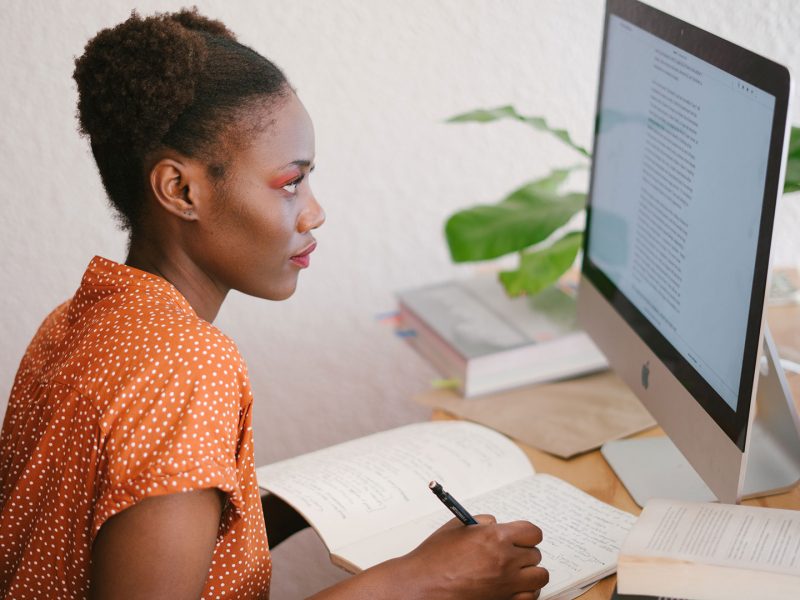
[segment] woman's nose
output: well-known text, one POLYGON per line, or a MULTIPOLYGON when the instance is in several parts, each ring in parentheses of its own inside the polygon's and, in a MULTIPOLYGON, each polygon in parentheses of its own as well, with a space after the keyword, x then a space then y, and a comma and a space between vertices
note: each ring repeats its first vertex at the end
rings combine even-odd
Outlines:
POLYGON ((323 209, 312 192, 309 198, 308 205, 303 209, 298 224, 298 230, 302 233, 318 228, 325 222, 326 216, 323 209))

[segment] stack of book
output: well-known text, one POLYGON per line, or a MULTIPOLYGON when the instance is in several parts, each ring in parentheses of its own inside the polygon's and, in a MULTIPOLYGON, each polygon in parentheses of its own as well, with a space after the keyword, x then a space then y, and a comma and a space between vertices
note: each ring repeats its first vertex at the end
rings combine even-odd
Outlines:
POLYGON ((404 338, 467 398, 521 386, 571 377, 607 368, 606 359, 585 333, 576 326, 576 298, 563 288, 552 287, 533 297, 509 298, 494 275, 487 274, 464 280, 455 280, 397 293, 399 308, 399 326, 404 338))

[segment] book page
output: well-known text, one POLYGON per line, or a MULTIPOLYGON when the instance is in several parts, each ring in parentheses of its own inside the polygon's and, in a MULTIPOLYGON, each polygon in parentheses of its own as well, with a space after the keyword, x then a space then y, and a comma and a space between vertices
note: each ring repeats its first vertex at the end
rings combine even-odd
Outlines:
POLYGON ((630 536, 626 541, 622 553, 627 556, 660 557, 729 567, 748 568, 800 576, 800 511, 706 503, 695 503, 661 500, 653 500, 647 504, 630 536))
MULTIPOLYGON (((559 595, 572 588, 611 573, 615 570, 619 547, 635 521, 634 516, 595 499, 566 482, 552 476, 541 474, 525 478, 476 496, 463 499, 462 504, 473 514, 487 513, 495 515, 499 522, 529 520, 543 530, 543 540, 539 547, 543 555, 542 564, 550 573, 550 581, 542 592, 541 600, 559 595)), ((440 504, 436 511, 421 518, 336 550, 337 555, 362 569, 410 552, 436 529, 453 516, 440 504)))
POLYGON ((541 600, 564 591, 593 577, 611 573, 615 570, 619 549, 637 517, 598 500, 566 482, 550 475, 539 474, 534 477, 519 481, 473 499, 470 504, 476 511, 494 514, 500 522, 526 518, 543 530, 543 540, 539 547, 543 555, 542 564, 550 573, 550 581, 543 591, 541 600))
POLYGON ((441 421, 415 424, 372 435, 257 469, 257 477, 260 486, 278 495, 298 510, 317 531, 330 549, 347 545, 358 539, 438 511, 447 512, 428 487, 429 481, 436 480, 457 497, 467 498, 533 473, 533 469, 524 453, 511 440, 488 428, 462 421, 441 421))

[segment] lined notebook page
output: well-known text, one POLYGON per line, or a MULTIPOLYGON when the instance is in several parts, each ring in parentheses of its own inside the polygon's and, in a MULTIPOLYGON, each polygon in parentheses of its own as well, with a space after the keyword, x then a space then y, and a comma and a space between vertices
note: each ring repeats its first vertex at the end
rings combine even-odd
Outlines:
MULTIPOLYGON (((550 571, 550 581, 542 593, 541 600, 559 595, 570 589, 615 571, 619 548, 637 518, 597 500, 558 478, 541 474, 527 477, 482 494, 462 499, 462 503, 473 514, 485 513, 494 514, 500 523, 522 519, 531 521, 542 529, 544 538, 539 547, 543 555, 542 565, 550 571)), ((410 551, 442 524, 453 517, 442 505, 436 511, 421 518, 332 551, 352 564, 364 569, 410 551)))
POLYGON ((415 424, 372 435, 257 469, 258 485, 280 496, 298 510, 314 527, 331 550, 348 545, 360 538, 407 523, 428 514, 448 513, 428 488, 429 481, 435 479, 457 498, 467 498, 532 474, 533 469, 524 453, 506 437, 485 427, 462 421, 442 421, 415 424))

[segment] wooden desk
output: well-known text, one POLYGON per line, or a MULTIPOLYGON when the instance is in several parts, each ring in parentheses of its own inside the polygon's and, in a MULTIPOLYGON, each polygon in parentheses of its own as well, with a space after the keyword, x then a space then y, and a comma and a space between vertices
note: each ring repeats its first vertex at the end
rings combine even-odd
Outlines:
MULTIPOLYGON (((567 481, 595 497, 619 508, 635 514, 641 511, 604 459, 598 450, 568 460, 564 460, 531 447, 520 444, 532 463, 537 472, 548 473, 567 481)), ((773 307, 769 309, 769 320, 772 333, 779 347, 783 345, 800 350, 800 308, 796 307, 773 307)), ((800 485, 796 487, 787 493, 744 501, 743 504, 800 510, 800 485)), ((581 600, 607 600, 611 597, 617 576, 610 576, 581 596, 581 600)), ((796 405, 800 411, 800 375, 787 374, 788 379, 796 405)), ((635 437, 643 437, 664 434, 659 428, 654 428, 635 437)), ((433 419, 450 419, 454 417, 443 411, 434 411, 433 419)))

